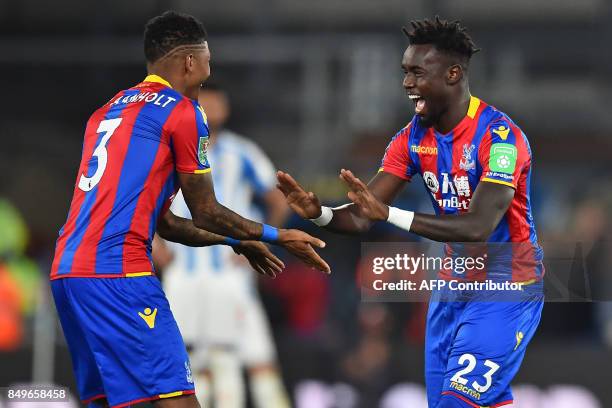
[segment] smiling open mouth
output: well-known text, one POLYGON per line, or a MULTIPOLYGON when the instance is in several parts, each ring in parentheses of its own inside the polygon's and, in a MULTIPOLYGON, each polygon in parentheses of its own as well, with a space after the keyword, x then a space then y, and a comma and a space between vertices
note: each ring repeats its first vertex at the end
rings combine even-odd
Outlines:
POLYGON ((425 99, 420 96, 421 95, 413 94, 409 94, 408 96, 410 100, 412 100, 415 104, 415 113, 417 114, 421 114, 423 113, 425 109, 426 103, 425 99))

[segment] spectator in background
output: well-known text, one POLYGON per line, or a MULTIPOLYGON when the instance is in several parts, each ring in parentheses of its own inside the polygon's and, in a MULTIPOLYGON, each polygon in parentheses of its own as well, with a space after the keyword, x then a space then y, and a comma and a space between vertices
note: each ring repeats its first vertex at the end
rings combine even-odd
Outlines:
POLYGON ((609 233, 612 222, 610 215, 612 211, 612 194, 605 194, 610 188, 604 188, 593 194, 588 195, 576 205, 573 218, 572 235, 583 249, 584 263, 592 299, 596 302, 594 306, 595 322, 598 332, 602 340, 608 347, 612 348, 612 277, 609 270, 609 266, 612 261, 612 238, 609 233))
POLYGON ((329 304, 329 285, 328 278, 319 274, 312 274, 310 268, 299 263, 290 262, 283 273, 273 280, 264 281, 262 287, 268 295, 277 298, 281 303, 282 312, 286 319, 288 328, 297 338, 310 339, 317 335, 323 326, 329 304))
POLYGON ((23 341, 25 329, 25 319, 31 315, 35 305, 41 278, 41 275, 37 264, 24 255, 28 240, 28 234, 27 227, 19 211, 7 200, 0 199, 0 351, 11 351, 19 348, 23 341))
POLYGON ((20 305, 22 300, 19 287, 16 282, 11 276, 5 265, 0 262, 0 352, 14 351, 21 345, 23 334, 23 319, 21 314, 20 305))
POLYGON ((357 342, 351 350, 342 359, 340 369, 343 377, 360 390, 359 407, 369 407, 376 406, 381 396, 392 381, 391 359, 392 353, 392 347, 390 337, 393 325, 393 319, 386 304, 380 303, 361 303, 358 313, 358 319, 360 334, 357 342))

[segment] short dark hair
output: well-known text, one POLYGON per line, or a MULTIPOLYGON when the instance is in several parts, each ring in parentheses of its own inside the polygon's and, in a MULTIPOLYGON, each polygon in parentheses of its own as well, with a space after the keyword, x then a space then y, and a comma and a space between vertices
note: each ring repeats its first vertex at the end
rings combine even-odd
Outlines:
POLYGON ((432 44, 437 50, 463 57, 468 61, 474 53, 481 51, 476 46, 470 35, 467 33, 467 29, 458 21, 450 21, 442 19, 436 15, 433 21, 428 19, 411 21, 412 31, 403 26, 402 30, 409 40, 410 44, 432 44))
POLYGON ((161 15, 153 18, 146 23, 144 34, 144 49, 146 60, 151 63, 155 62, 175 48, 182 45, 191 45, 199 44, 206 41, 207 35, 206 31, 202 23, 193 16, 173 11, 166 11, 161 15))

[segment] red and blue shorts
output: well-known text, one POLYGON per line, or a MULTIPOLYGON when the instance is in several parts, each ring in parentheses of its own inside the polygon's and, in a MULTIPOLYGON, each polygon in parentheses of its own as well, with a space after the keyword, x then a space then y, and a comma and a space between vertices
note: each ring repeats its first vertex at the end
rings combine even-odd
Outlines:
POLYGON ((108 278, 64 278, 51 281, 51 288, 59 317, 72 358, 73 367, 80 396, 85 404, 102 397, 107 399, 111 407, 124 407, 140 402, 195 393, 189 360, 181 335, 159 281, 155 276, 134 277, 108 278))
POLYGON ((429 407, 436 407, 445 399, 453 399, 455 405, 469 407, 499 407, 510 404, 513 400, 510 384, 520 367, 528 344, 534 335, 539 323, 543 306, 544 297, 541 282, 523 287, 523 291, 510 295, 496 291, 472 293, 445 289, 434 291, 429 304, 425 350, 425 377, 429 407))

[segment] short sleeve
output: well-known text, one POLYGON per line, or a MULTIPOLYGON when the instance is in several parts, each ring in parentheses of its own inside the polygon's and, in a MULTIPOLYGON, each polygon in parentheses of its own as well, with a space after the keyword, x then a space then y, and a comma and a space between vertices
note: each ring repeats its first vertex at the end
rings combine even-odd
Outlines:
POLYGON ((411 162, 408 149, 410 130, 411 125, 408 125, 394 136, 386 148, 379 170, 388 173, 395 175, 405 180, 410 181, 415 172, 411 162))
POLYGON ((172 131, 170 138, 172 150, 174 155, 176 171, 183 173, 205 173, 211 170, 208 157, 209 133, 206 116, 202 107, 196 101, 184 101, 182 105, 176 108, 181 109, 180 116, 177 120, 177 124, 172 131))
POLYGON ((273 164, 266 154, 256 144, 249 142, 244 145, 243 154, 243 161, 244 176, 250 183, 254 190, 258 195, 262 195, 275 188, 276 182, 276 170, 273 164))
POLYGON ((519 178, 524 169, 530 161, 530 154, 528 146, 523 134, 518 127, 506 120, 499 120, 491 124, 487 130, 479 147, 478 159, 482 169, 481 181, 491 182, 506 185, 516 189, 519 178))

